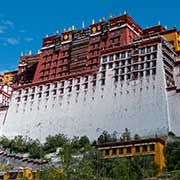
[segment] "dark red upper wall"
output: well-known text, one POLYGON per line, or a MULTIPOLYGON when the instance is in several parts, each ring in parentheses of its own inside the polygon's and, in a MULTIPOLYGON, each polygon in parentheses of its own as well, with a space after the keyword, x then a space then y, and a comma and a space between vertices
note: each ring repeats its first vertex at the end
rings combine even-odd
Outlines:
POLYGON ((94 23, 85 29, 77 30, 72 30, 62 33, 61 36, 56 34, 56 35, 49 37, 43 39, 43 43, 35 75, 33 81, 34 82, 63 77, 65 78, 71 76, 79 76, 83 74, 89 74, 97 71, 99 67, 100 63, 100 57, 103 50, 126 45, 131 43, 135 39, 142 35, 142 30, 135 22, 132 18, 127 15, 123 15, 118 17, 112 18, 107 22, 103 21, 96 23, 94 23))

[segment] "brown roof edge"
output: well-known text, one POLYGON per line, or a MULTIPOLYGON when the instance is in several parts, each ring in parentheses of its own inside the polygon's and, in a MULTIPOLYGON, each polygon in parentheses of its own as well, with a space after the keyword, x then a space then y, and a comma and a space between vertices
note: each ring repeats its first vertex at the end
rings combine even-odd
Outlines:
POLYGON ((111 147, 121 145, 130 145, 139 144, 148 143, 155 142, 159 142, 164 145, 165 145, 165 140, 164 140, 160 138, 151 138, 147 139, 133 140, 128 141, 124 141, 112 142, 100 144, 96 145, 96 148, 106 147, 109 146, 111 147))

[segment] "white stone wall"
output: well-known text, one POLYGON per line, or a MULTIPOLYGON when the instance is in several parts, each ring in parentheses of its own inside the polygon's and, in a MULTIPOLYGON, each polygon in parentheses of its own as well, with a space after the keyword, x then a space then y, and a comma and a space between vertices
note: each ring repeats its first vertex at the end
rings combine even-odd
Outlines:
POLYGON ((176 90, 171 90, 173 91, 168 92, 168 98, 169 110, 170 126, 170 131, 174 132, 175 134, 179 136, 180 134, 180 93, 177 93, 176 90))
MULTIPOLYGON (((26 135, 34 138, 38 138, 42 141, 50 134, 64 133, 70 137, 75 136, 87 135, 92 139, 96 138, 105 130, 111 133, 117 131, 120 135, 124 130, 125 128, 129 128, 132 133, 133 134, 137 133, 141 135, 146 135, 163 134, 169 132, 167 97, 165 87, 164 73, 162 59, 161 44, 158 45, 157 66, 157 71, 156 76, 152 75, 137 80, 118 82, 116 87, 113 78, 113 70, 107 67, 106 74, 106 79, 105 86, 100 85, 100 74, 98 72, 96 88, 93 88, 91 82, 92 76, 89 77, 88 81, 88 90, 84 90, 84 78, 82 77, 80 81, 81 85, 78 94, 74 86, 76 79, 73 80, 72 92, 68 93, 66 89, 63 96, 58 90, 57 95, 53 96, 51 91, 49 98, 45 97, 45 84, 43 87, 43 97, 39 98, 36 94, 33 101, 28 97, 27 101, 23 100, 22 99, 25 92, 21 93, 21 102, 17 102, 18 92, 13 92, 11 103, 3 129, 2 134, 9 137, 12 137, 16 135, 26 135)), ((65 88, 68 86, 69 82, 65 81, 65 88)), ((37 93, 39 87, 36 87, 35 93, 37 93)), ((52 82, 50 89, 53 90, 53 84, 52 82)), ((59 82, 57 90, 61 85, 59 82)))

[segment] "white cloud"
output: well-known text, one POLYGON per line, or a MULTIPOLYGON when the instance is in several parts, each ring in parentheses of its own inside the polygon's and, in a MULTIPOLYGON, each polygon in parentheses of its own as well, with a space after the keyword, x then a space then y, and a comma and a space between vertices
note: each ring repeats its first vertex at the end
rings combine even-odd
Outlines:
POLYGON ((30 42, 34 40, 32 37, 29 37, 25 38, 25 41, 30 42))
POLYGON ((4 34, 6 29, 6 27, 1 25, 0 26, 0 34, 4 34))
POLYGON ((18 31, 21 33, 25 33, 27 31, 23 29, 18 31))
POLYGON ((16 38, 11 37, 9 38, 8 38, 5 40, 8 44, 13 45, 15 45, 19 43, 18 39, 16 38))
POLYGON ((8 20, 2 20, 2 24, 8 27, 13 28, 14 28, 14 23, 12 21, 8 20))

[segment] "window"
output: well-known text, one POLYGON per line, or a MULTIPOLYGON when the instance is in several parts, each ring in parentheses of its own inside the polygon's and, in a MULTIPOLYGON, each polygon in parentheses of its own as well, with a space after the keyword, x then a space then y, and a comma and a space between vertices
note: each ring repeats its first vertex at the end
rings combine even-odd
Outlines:
POLYGON ((114 75, 118 75, 119 73, 119 69, 115 69, 115 71, 114 75))
POLYGON ((49 95, 49 91, 45 92, 46 96, 47 98, 49 95))
POLYGON ((101 85, 105 85, 105 79, 102 79, 101 81, 101 85))
POLYGON ((105 149, 105 156, 109 156, 109 149, 105 149))
POLYGON ((38 93, 38 98, 41 98, 42 97, 42 93, 38 93))
POLYGON ((68 90, 68 92, 72 92, 72 87, 69 87, 68 90))
POLYGON ((126 53, 124 52, 121 53, 121 58, 125 58, 126 57, 126 53))
POLYGON ((141 60, 142 63, 145 59, 143 55, 140 60, 141 60))
POLYGON ((131 51, 128 51, 128 55, 127 53, 128 57, 131 57, 132 53, 131 51))
POLYGON ((144 76, 144 72, 142 70, 140 73, 140 77, 143 77, 144 76))
POLYGON ((150 151, 155 151, 155 145, 154 144, 150 144, 149 147, 150 151))
POLYGON ((130 65, 131 63, 131 59, 128 59, 127 64, 130 65))
POLYGON ((126 153, 129 154, 133 153, 132 152, 132 151, 131 147, 127 147, 126 149, 126 153))
POLYGON ((85 76, 85 82, 89 81, 88 80, 88 76, 85 76))
POLYGON ((46 87, 47 90, 50 89, 50 85, 49 83, 46 87))
POLYGON ((32 88, 32 93, 36 92, 35 91, 35 87, 32 88))
POLYGON ((157 57, 157 53, 153 53, 152 55, 152 59, 156 59, 157 57))
POLYGON ((151 46, 148 46, 147 49, 147 53, 151 52, 151 46))
POLYGON ((150 62, 147 62, 146 64, 146 68, 150 68, 150 62))
POLYGON ((144 54, 145 52, 145 48, 143 48, 145 47, 141 48, 141 54, 144 54))
POLYGON ((144 69, 144 64, 140 64, 140 69, 144 69))
POLYGON ((57 91, 55 90, 52 91, 54 96, 55 95, 57 94, 57 91))
POLYGON ((118 82, 118 77, 117 75, 114 79, 114 82, 118 82))
POLYGON ((151 55, 147 55, 146 58, 146 60, 150 60, 151 59, 151 55))
POLYGON ((96 86, 96 81, 93 81, 92 84, 93 87, 96 86))
POLYGON ((41 85, 39 88, 39 91, 42 91, 43 87, 41 85))
POLYGON ((129 73, 127 76, 127 80, 130 80, 131 79, 131 75, 129 73))
POLYGON ((80 90, 80 85, 77 85, 76 87, 76 91, 80 90))
POLYGON ((20 97, 17 97, 17 102, 20 102, 20 97))
POLYGON ((113 59, 113 55, 110 55, 109 58, 110 61, 113 61, 114 57, 113 59))
POLYGON ((140 146, 135 146, 135 151, 136 153, 140 153, 140 146))
POLYGON ((153 51, 157 51, 157 45, 154 45, 153 47, 153 51))
POLYGON ((88 84, 86 84, 88 83, 84 84, 84 89, 87 89, 88 88, 88 84))
POLYGON ((117 53, 116 56, 116 60, 120 58, 120 53, 117 53))
POLYGON ((109 68, 110 70, 113 66, 113 63, 109 63, 109 68))
POLYGON ((78 78, 77 81, 77 83, 80 83, 80 78, 78 78))
POLYGON ((69 83, 69 85, 72 85, 72 80, 70 80, 69 83))
POLYGON ((150 71, 148 69, 145 74, 147 76, 149 76, 150 75, 150 71))
POLYGON ((119 148, 119 154, 122 155, 123 155, 123 148, 119 148))
POLYGON ((18 92, 18 95, 21 95, 22 93, 22 91, 20 89, 18 92))
POLYGON ((156 73, 156 69, 153 69, 152 71, 152 75, 155 75, 156 73))
POLYGON ((35 99, 34 98, 34 94, 31 95, 31 100, 35 99))
POLYGON ((112 150, 112 155, 116 155, 116 149, 114 147, 112 150))
POLYGON ((64 87, 64 82, 65 81, 61 82, 61 87, 64 87))
POLYGON ((26 89, 25 92, 25 94, 28 94, 29 90, 30 89, 26 89))
POLYGON ((121 61, 121 66, 124 66, 125 64, 125 60, 121 61))
POLYGON ((131 71, 131 67, 127 67, 127 72, 130 72, 131 71))
POLYGON ((54 83, 54 88, 57 88, 57 83, 54 83))
POLYGON ((125 73, 125 68, 121 68, 121 72, 122 74, 125 73))
POLYGON ((147 152, 147 145, 144 145, 142 146, 143 152, 147 152))
POLYGON ((62 89, 64 88, 60 89, 60 94, 63 94, 64 93, 64 89, 62 89))
POLYGON ((119 67, 119 62, 116 62, 115 65, 115 67, 119 67))
POLYGON ((153 61, 152 63, 152 67, 155 67, 156 65, 156 61, 153 61))

